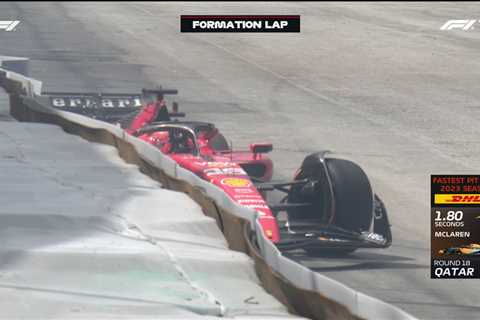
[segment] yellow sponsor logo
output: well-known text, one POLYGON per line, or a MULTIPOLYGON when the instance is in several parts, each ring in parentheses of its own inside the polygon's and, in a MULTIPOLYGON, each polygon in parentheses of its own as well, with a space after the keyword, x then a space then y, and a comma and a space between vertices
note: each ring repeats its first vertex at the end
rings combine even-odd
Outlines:
POLYGON ((435 204, 454 204, 458 203, 471 204, 480 204, 480 194, 435 194, 434 196, 434 200, 435 204))
POLYGON ((221 180, 221 183, 230 187, 238 188, 245 187, 249 187, 251 186, 251 182, 250 181, 246 179, 236 178, 226 178, 221 180))

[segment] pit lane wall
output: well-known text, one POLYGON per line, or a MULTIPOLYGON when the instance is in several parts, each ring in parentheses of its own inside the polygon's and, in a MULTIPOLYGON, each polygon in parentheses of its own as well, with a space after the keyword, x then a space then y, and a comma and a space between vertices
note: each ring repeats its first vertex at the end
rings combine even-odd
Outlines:
POLYGON ((201 206, 205 214, 215 219, 228 242, 231 249, 247 253, 254 259, 256 271, 265 289, 288 307, 291 312, 312 319, 396 319, 400 320, 415 319, 414 317, 391 305, 361 293, 325 276, 314 272, 295 262, 284 257, 281 253, 265 236, 257 220, 255 211, 238 205, 218 188, 177 165, 173 160, 159 152, 155 147, 127 134, 119 127, 79 115, 54 109, 49 106, 45 97, 41 95, 41 82, 11 71, 0 68, 0 84, 10 95, 10 114, 20 121, 52 123, 60 126, 68 133, 78 135, 90 141, 98 142, 115 146, 125 161, 138 165, 142 172, 159 181, 168 188, 186 193, 201 206), (257 235, 254 242, 252 235, 257 235))

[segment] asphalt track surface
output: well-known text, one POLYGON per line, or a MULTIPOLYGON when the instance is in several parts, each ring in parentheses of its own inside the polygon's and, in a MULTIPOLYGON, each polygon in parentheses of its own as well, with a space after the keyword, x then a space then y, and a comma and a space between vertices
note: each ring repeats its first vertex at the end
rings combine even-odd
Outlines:
POLYGON ((1 2, 0 20, 22 20, 15 32, 0 32, 0 54, 31 57, 32 61, 31 75, 45 82, 45 90, 129 92, 155 84, 178 88, 180 92, 177 100, 192 119, 212 121, 232 140, 234 147, 246 147, 250 142, 273 141, 277 179, 290 177, 305 155, 318 150, 328 149, 360 163, 369 175, 376 191, 386 203, 393 227, 394 245, 388 250, 360 250, 349 257, 312 259, 299 252, 291 253, 292 257, 309 267, 361 291, 395 305, 422 319, 478 319, 480 291, 476 280, 431 280, 429 266, 430 253, 429 174, 456 173, 478 174, 480 166, 479 126, 477 120, 480 115, 479 62, 480 30, 442 32, 439 27, 449 19, 472 19, 480 16, 480 6, 476 3, 386 3, 380 4, 314 3, 11 3, 1 2), (301 14, 302 30, 300 34, 180 34, 179 29, 179 14, 301 14))

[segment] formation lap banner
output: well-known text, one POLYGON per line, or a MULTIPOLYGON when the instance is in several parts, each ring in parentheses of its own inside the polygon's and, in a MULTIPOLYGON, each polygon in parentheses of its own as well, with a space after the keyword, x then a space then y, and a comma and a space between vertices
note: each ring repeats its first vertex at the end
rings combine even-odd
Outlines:
POLYGON ((480 279, 480 175, 431 175, 431 279, 438 279, 451 278, 458 279, 480 279))
POLYGON ((181 32, 265 32, 300 32, 300 15, 180 15, 181 32))

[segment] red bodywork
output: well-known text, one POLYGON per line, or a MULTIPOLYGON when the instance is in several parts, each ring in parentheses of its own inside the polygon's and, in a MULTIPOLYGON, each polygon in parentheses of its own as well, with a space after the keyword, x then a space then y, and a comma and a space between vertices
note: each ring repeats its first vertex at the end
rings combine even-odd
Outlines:
POLYGON ((272 178, 273 168, 272 161, 264 155, 247 151, 220 150, 214 143, 215 139, 224 139, 217 129, 195 132, 194 136, 186 142, 187 148, 195 148, 196 152, 177 152, 173 150, 170 138, 172 134, 168 131, 161 131, 171 127, 181 127, 183 122, 165 122, 163 129, 142 132, 141 130, 154 122, 159 112, 166 112, 166 106, 163 100, 145 106, 126 131, 155 146, 161 151, 169 156, 181 166, 196 174, 203 179, 223 189, 227 195, 240 205, 254 209, 259 213, 259 221, 267 237, 277 243, 280 239, 279 231, 276 219, 262 195, 257 189, 246 171, 256 166, 263 168, 259 176, 252 175, 262 181, 268 181, 272 178))

